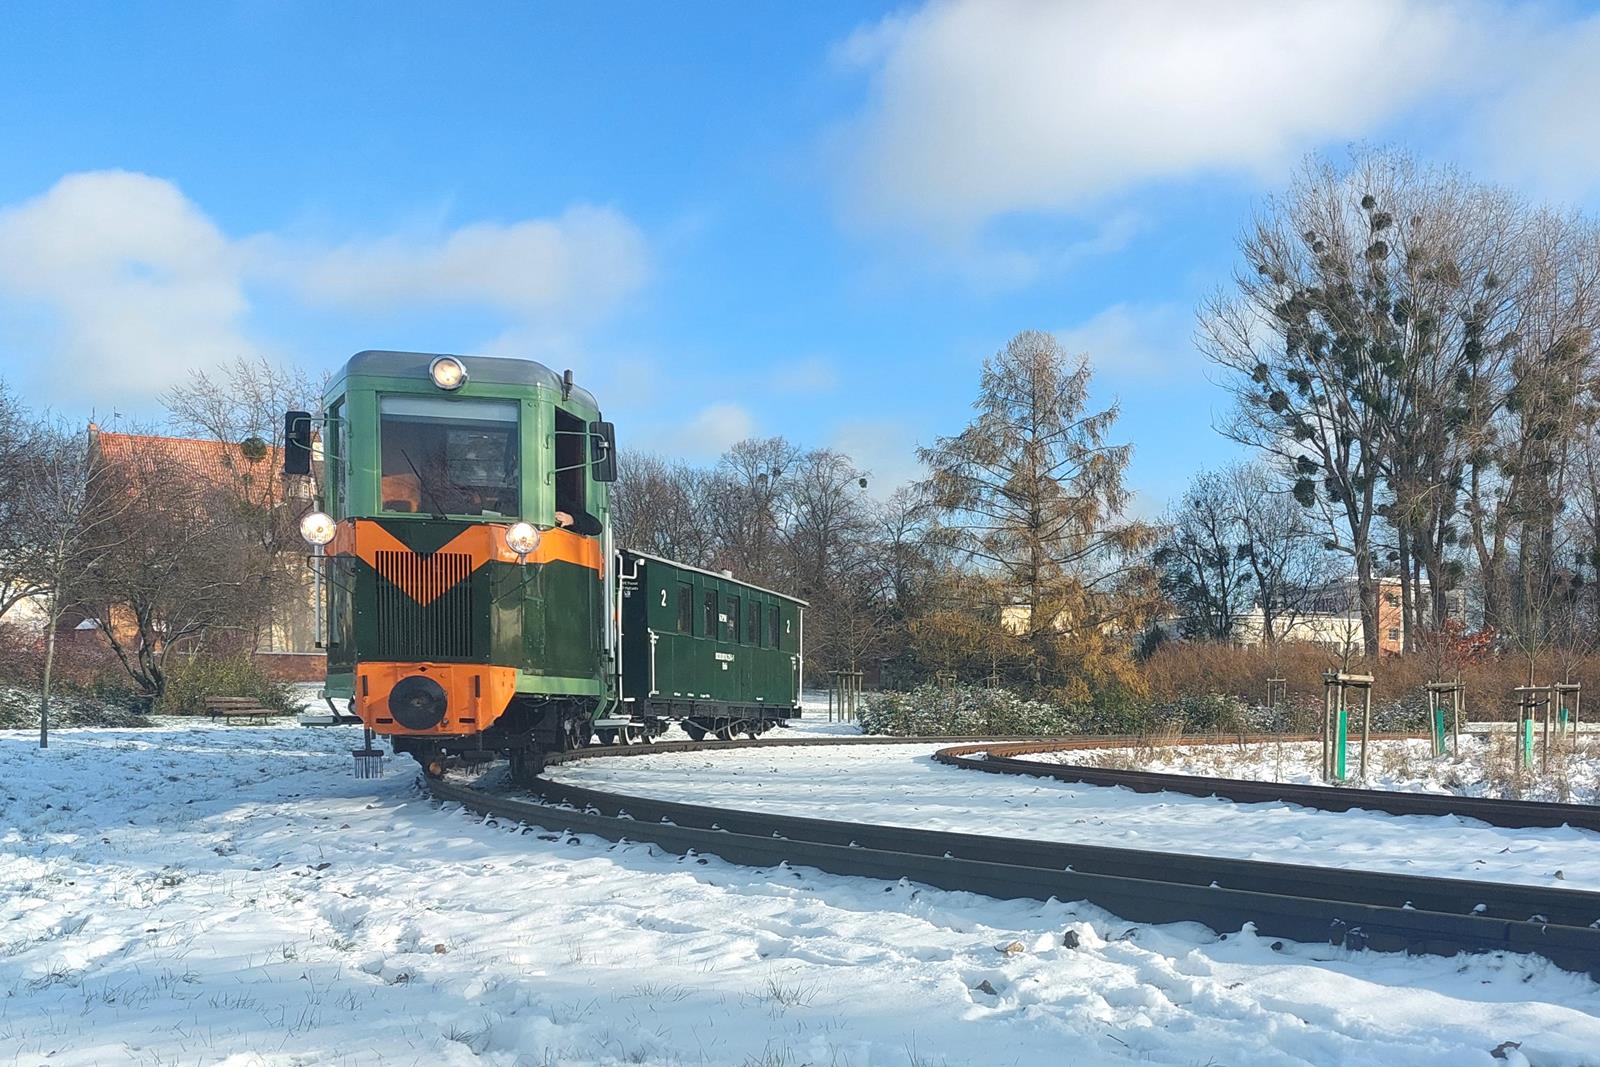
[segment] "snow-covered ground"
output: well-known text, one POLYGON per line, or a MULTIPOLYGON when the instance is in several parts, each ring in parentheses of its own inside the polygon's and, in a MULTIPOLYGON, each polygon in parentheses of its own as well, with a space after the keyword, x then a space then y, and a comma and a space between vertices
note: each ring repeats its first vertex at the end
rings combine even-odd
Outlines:
MULTIPOLYGON (((169 723, 144 731, 64 730, 42 754, 26 732, 0 732, 0 1065, 223 1064, 671 1065, 917 1067, 1005 1064, 1499 1064, 1490 1050, 1514 1040, 1535 1064, 1591 1064, 1600 1045, 1600 986, 1530 958, 1409 958, 1213 935, 1197 926, 1138 927, 1083 905, 1006 902, 897 884, 684 860, 651 849, 517 831, 426 800, 405 760, 374 782, 350 777, 355 730, 169 723)), ((845 804, 834 777, 809 795, 810 810, 826 813, 845 804)), ((951 772, 970 795, 997 784, 951 772)), ((619 761, 672 778, 655 759, 619 761)), ((767 776, 772 753, 748 774, 767 776)))
POLYGON ((659 798, 800 815, 980 833, 1006 832, 1025 837, 1158 850, 1207 853, 1285 862, 1352 867, 1600 890, 1600 833, 1569 828, 1504 829, 1453 817, 1389 815, 1369 812, 1327 812, 1281 803, 1248 804, 1169 793, 1141 794, 1129 790, 966 771, 933 763, 931 744, 666 753, 625 759, 581 760, 550 769, 561 781, 659 798))
MULTIPOLYGON (((1528 800, 1594 803, 1600 799, 1600 737, 1586 734, 1575 746, 1562 743, 1552 757, 1550 773, 1542 773, 1537 766, 1524 776, 1517 774, 1517 739, 1509 734, 1462 736, 1460 751, 1435 759, 1427 740, 1372 741, 1366 781, 1357 781, 1360 743, 1352 738, 1347 749, 1347 768, 1351 784, 1373 788, 1515 798, 1528 800)), ((1269 742, 1244 744, 1155 746, 1129 749, 1098 749, 1035 754, 1023 758, 1084 766, 1123 768, 1302 784, 1321 784, 1321 748, 1318 742, 1269 742)))

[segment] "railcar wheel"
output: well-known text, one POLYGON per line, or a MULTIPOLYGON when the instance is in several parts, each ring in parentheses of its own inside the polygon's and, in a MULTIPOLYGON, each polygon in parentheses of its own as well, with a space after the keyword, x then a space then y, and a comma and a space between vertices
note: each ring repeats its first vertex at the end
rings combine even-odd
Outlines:
POLYGON ((508 754, 511 776, 514 781, 527 781, 536 777, 543 768, 542 752, 532 747, 519 747, 511 750, 508 754))
POLYGON ((637 725, 631 723, 622 727, 618 733, 619 738, 622 744, 627 745, 633 745, 639 743, 642 735, 641 728, 637 725))
POLYGON ((591 722, 588 718, 575 717, 566 720, 563 726, 567 750, 586 747, 590 744, 593 736, 593 727, 591 722))
POLYGON ((731 721, 726 721, 717 728, 715 736, 719 740, 726 741, 730 741, 735 739, 738 733, 738 724, 731 721))

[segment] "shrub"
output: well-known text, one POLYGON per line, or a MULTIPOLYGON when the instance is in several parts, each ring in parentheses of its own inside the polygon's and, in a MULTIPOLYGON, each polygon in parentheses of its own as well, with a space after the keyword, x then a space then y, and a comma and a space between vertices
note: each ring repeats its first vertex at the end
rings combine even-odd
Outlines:
MULTIPOLYGON (((67 696, 86 696, 136 712, 148 711, 148 700, 141 697, 108 647, 94 633, 85 636, 69 631, 58 637, 52 674, 52 693, 67 696)), ((0 684, 37 691, 41 685, 45 648, 44 635, 30 626, 0 624, 0 684)))
MULTIPOLYGON (((144 715, 126 707, 82 694, 60 693, 52 695, 50 716, 52 727, 141 727, 151 725, 144 715)), ((0 729, 38 729, 40 692, 34 688, 7 685, 0 687, 0 729)))
POLYGON ((1025 699, 1005 689, 968 686, 941 687, 926 683, 908 692, 880 692, 867 695, 859 720, 864 732, 894 735, 1048 735, 1082 732, 1089 719, 1082 711, 1042 701, 1025 699))
POLYGON ((200 656, 169 662, 165 690, 156 710, 163 714, 180 715, 204 714, 205 698, 212 696, 248 696, 260 701, 262 706, 286 712, 296 711, 289 686, 272 678, 245 653, 226 656, 200 656))

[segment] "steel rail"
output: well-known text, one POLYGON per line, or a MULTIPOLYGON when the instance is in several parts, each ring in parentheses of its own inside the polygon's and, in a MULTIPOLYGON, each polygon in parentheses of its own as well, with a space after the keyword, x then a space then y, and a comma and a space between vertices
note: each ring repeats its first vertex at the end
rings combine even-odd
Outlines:
MULTIPOLYGON (((688 825, 646 817, 660 801, 612 796, 607 801, 620 814, 608 814, 490 792, 457 782, 432 780, 428 786, 435 800, 452 801, 480 814, 552 830, 653 845, 681 856, 709 856, 758 867, 796 865, 839 875, 909 881, 1005 899, 1085 901, 1138 924, 1195 921, 1225 935, 1252 925, 1260 935, 1357 949, 1449 955, 1489 952, 1536 953, 1560 968, 1600 979, 1600 929, 1539 915, 1536 921, 1499 917, 1477 910, 1438 912, 1407 901, 1394 905, 1338 898, 1325 875, 1339 874, 1347 887, 1366 873, 1302 868, 1295 885, 1318 894, 1277 893, 1271 889, 1178 879, 1159 865, 1207 858, 1142 853, 1140 868, 1122 869, 1111 855, 1098 857, 1105 870, 1084 870, 1042 859, 1052 849, 1089 848, 1041 841, 994 840, 973 835, 777 816, 729 809, 674 805, 674 813, 708 825, 688 825)), ((1565 915, 1600 913, 1600 895, 1558 890, 1565 915)), ((1247 861, 1220 861, 1236 873, 1247 861)), ((1489 883, 1472 883, 1482 898, 1489 883)), ((1378 888, 1359 896, 1382 896, 1378 888)), ((1124 849, 1093 849, 1112 854, 1124 849)))
MULTIPOLYGON (((1100 747, 1116 747, 1116 742, 1074 740, 1045 742, 1035 741, 975 744, 940 749, 932 758, 943 764, 970 770, 1048 778, 1064 782, 1101 786, 1118 786, 1139 792, 1171 792, 1203 797, 1216 797, 1242 803, 1283 802, 1330 811, 1367 810, 1396 815, 1456 816, 1508 828, 1569 826, 1600 831, 1600 806, 1588 804, 1522 801, 1415 792, 1269 782, 1063 764, 1016 757, 1100 747)), ((1206 739, 1198 743, 1218 743, 1217 739, 1206 739)), ((1197 743, 1184 738, 1180 744, 1197 743)), ((1272 740, 1301 740, 1297 737, 1272 740)))
MULTIPOLYGON (((434 796, 488 816, 615 841, 646 842, 678 855, 712 854, 730 862, 769 867, 789 864, 836 874, 909 881, 1003 898, 1084 900, 1135 923, 1195 921, 1225 935, 1252 923, 1259 935, 1377 950, 1446 955, 1500 951, 1538 954, 1563 969, 1600 977, 1600 893, 1094 846, 814 819, 655 800, 541 780, 528 785, 544 802, 446 780, 428 783, 434 796)), ((929 739, 849 738, 697 743, 581 749, 555 761, 710 749, 930 743, 929 739)))

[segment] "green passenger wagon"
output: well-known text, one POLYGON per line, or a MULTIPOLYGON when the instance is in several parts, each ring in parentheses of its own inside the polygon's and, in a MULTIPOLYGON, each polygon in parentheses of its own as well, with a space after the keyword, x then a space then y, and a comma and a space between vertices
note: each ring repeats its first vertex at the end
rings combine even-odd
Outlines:
POLYGON ((623 658, 622 699, 628 718, 645 723, 679 717, 690 736, 755 734, 798 714, 802 658, 804 601, 713 572, 625 549, 621 554, 623 658))

